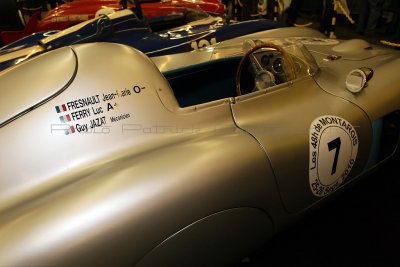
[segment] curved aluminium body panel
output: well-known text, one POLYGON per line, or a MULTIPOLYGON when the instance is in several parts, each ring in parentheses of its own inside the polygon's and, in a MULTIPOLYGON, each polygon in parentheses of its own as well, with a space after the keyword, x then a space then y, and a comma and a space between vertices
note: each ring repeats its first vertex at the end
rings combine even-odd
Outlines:
POLYGON ((10 71, 6 71, 0 84, 0 88, 2 88, 2 96, 0 100, 1 109, 0 112, 0 127, 24 114, 59 94, 66 89, 74 77, 77 70, 77 60, 72 50, 68 49, 63 50, 59 50, 54 53, 42 56, 41 60, 36 65, 28 64, 21 66, 20 71, 16 72, 10 71), (49 70, 48 74, 53 79, 39 79, 36 69, 46 68, 49 64, 53 67, 49 70), (25 79, 21 79, 20 73, 25 73, 25 79))
POLYGON ((298 82, 289 87, 281 89, 270 95, 262 95, 237 101, 233 108, 233 112, 237 125, 257 138, 264 149, 272 165, 286 210, 291 213, 295 213, 307 208, 320 199, 354 176, 345 177, 340 174, 351 168, 351 174, 357 174, 362 172, 368 159, 371 147, 372 133, 372 128, 370 120, 360 108, 349 102, 325 92, 316 85, 313 79, 309 78, 298 82), (335 165, 335 148, 325 151, 332 140, 337 140, 341 143, 337 161, 335 165), (324 181, 318 186, 322 189, 313 188, 318 185, 308 178, 317 171, 316 179, 319 175, 319 181, 324 181), (313 147, 314 124, 321 126, 321 130, 315 131, 315 137, 327 137, 318 139, 313 147), (324 174, 324 168, 328 169, 330 173, 324 174), (335 171, 331 170, 334 163, 335 171), (345 127, 341 125, 346 121, 345 127))
MULTIPOLYGON (((274 50, 265 49, 255 54, 255 59, 269 56, 263 66, 276 73, 281 83, 263 86, 251 80, 252 73, 243 73, 242 96, 237 96, 235 85, 237 66, 241 61, 243 39, 233 40, 215 49, 208 61, 198 56, 202 64, 189 64, 182 68, 171 67, 163 76, 153 62, 142 53, 126 46, 106 43, 86 44, 63 48, 49 53, 58 62, 65 60, 72 51, 76 56, 76 71, 63 92, 49 99, 39 94, 42 100, 16 119, 7 121, 0 129, 0 146, 7 154, 0 163, 0 266, 134 266, 175 265, 179 263, 209 265, 208 256, 218 263, 228 263, 235 256, 240 257, 268 237, 354 181, 371 167, 384 161, 397 146, 399 138, 399 115, 392 111, 400 108, 396 100, 384 105, 380 99, 375 106, 364 101, 365 95, 353 94, 354 100, 339 94, 345 85, 335 88, 323 85, 320 79, 336 69, 323 63, 338 57, 317 57, 341 41, 311 37, 292 42, 290 38, 271 40, 283 46, 294 62, 296 78, 282 76, 279 56, 274 50), (319 43, 313 50, 306 50, 306 42, 319 43), (383 155, 382 145, 393 149, 383 155), (371 120, 373 113, 383 117, 371 120), (114 56, 98 58, 98 54, 114 56), (386 142, 390 134, 393 142, 386 142), (219 247, 217 252, 209 249, 219 247)), ((10 84, 10 77, 17 77, 46 59, 46 55, 33 59, 0 74, 0 83, 10 84)), ((377 73, 372 79, 382 79, 380 65, 391 51, 374 47, 377 73)), ((343 65, 362 67, 367 61, 361 56, 358 63, 341 61, 343 65)), ((398 96, 396 85, 385 89, 391 96, 398 96)), ((28 82, 19 81, 18 87, 28 86, 28 82)), ((177 58, 169 54, 169 61, 177 58)), ((373 92, 379 90, 375 82, 373 92)), ((343 73, 336 78, 343 80, 343 73)))
MULTIPOLYGON (((326 91, 352 102, 357 105, 365 111, 371 120, 376 120, 391 112, 398 110, 400 103, 400 85, 397 81, 397 64, 400 62, 398 57, 400 53, 394 50, 383 49, 378 47, 372 48, 367 42, 361 42, 364 46, 360 48, 359 45, 361 40, 348 40, 340 44, 324 47, 326 48, 318 53, 313 53, 313 55, 320 63, 322 68, 329 68, 329 72, 321 71, 316 77, 317 83, 326 91), (345 84, 348 73, 352 70, 362 67, 367 67, 373 70, 373 76, 368 82, 367 86, 360 92, 355 94, 345 89, 343 85, 345 84), (337 60, 327 61, 326 58, 333 55, 336 56, 337 60)), ((310 51, 316 50, 314 45, 307 45, 310 51)))
MULTIPOLYGON (((55 61, 65 60, 72 49, 77 56, 78 71, 63 93, 45 101, 19 118, 4 125, 0 131, 0 147, 9 153, 0 161, 0 266, 110 266, 132 266, 166 240, 185 240, 199 229, 203 231, 214 225, 215 236, 222 218, 235 218, 231 229, 246 231, 263 239, 271 235, 273 225, 269 217, 262 208, 266 195, 272 203, 280 202, 273 176, 265 157, 257 142, 249 135, 236 127, 232 118, 230 102, 225 99, 203 107, 182 109, 174 102, 172 92, 167 82, 150 60, 141 53, 128 47, 114 44, 89 44, 81 46, 63 48, 48 54, 56 56, 55 61), (102 60, 102 64, 97 64, 99 53, 116 55, 102 60), (187 228, 181 238, 168 238, 187 228), (249 224, 244 215, 261 221, 249 224), (174 109, 167 109, 164 102, 168 98, 174 109), (239 208, 239 212, 229 212, 233 208, 239 208)), ((42 56, 11 69, 15 75, 23 75, 26 70, 44 60, 46 56, 42 56)), ((220 244, 228 246, 231 239, 228 231, 220 244)), ((0 75, 0 81, 9 81, 9 76, 6 71, 0 75)), ((237 237, 238 244, 249 238, 243 235, 237 237)), ((222 259, 226 261, 231 250, 227 250, 222 259)), ((235 248, 248 250, 254 245, 235 248)), ((151 255, 146 260, 155 260, 151 255)), ((204 243, 209 237, 203 236, 204 243)))

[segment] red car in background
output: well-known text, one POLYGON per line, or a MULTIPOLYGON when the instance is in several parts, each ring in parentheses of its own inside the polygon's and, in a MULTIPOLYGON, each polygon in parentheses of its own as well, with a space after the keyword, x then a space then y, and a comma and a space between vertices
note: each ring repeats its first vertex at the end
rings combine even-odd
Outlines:
MULTIPOLYGON (((94 18, 98 14, 102 12, 109 13, 115 10, 119 10, 124 8, 119 0, 75 0, 61 5, 56 8, 49 11, 43 19, 39 20, 39 13, 32 16, 27 23, 23 31, 4 31, 0 33, 3 43, 8 44, 21 38, 36 32, 55 30, 62 30, 86 20, 94 18)), ((225 5, 219 0, 140 0, 141 4, 141 8, 146 18, 152 18, 166 16, 176 13, 182 13, 184 9, 201 9, 205 11, 221 14, 225 13, 225 5)), ((134 3, 128 3, 128 8, 134 7, 134 3)))

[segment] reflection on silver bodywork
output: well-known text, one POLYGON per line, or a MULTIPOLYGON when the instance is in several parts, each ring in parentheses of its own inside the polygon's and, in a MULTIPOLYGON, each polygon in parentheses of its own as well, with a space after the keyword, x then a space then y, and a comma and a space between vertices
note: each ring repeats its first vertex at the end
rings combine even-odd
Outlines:
MULTIPOLYGON (((304 29, 302 39, 285 39, 283 35, 295 36, 295 31, 291 28, 268 32, 268 36, 253 35, 224 42, 199 51, 150 59, 141 52, 126 46, 108 43, 94 43, 66 47, 35 58, 0 73, 0 147, 3 154, 0 161, 0 267, 141 266, 228 266, 238 262, 273 235, 328 199, 331 194, 350 184, 372 167, 392 154, 378 154, 386 146, 395 150, 398 140, 398 124, 386 119, 400 109, 400 92, 397 71, 400 64, 399 54, 383 49, 372 58, 369 51, 360 52, 357 60, 349 60, 341 50, 337 60, 329 61, 324 60, 336 44, 320 40, 319 33, 304 29), (245 68, 242 95, 238 96, 235 90, 236 69, 243 55, 242 44, 247 40, 263 40, 283 46, 295 63, 297 78, 254 91, 254 78, 245 68), (372 68, 374 75, 363 90, 356 94, 345 89, 345 80, 349 71, 364 66, 372 68), (336 156, 339 163, 337 176, 331 176, 336 156), (43 80, 43 73, 52 73, 48 80, 43 80), (319 177, 318 170, 323 170, 324 177, 319 177), (349 138, 345 143, 339 138, 349 138)), ((278 51, 266 48, 253 54, 262 67, 275 74, 283 71, 278 51)))

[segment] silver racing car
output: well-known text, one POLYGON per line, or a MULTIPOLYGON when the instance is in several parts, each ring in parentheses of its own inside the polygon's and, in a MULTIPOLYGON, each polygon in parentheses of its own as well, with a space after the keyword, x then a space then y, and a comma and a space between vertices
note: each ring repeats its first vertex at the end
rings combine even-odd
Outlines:
POLYGON ((313 30, 285 28, 272 30, 267 37, 255 34, 234 39, 194 52, 150 58, 133 48, 114 43, 92 43, 60 48, 0 72, 0 146, 2 153, 0 164, 0 267, 35 266, 223 266, 237 262, 272 236, 332 197, 369 171, 397 154, 400 119, 400 78, 397 73, 400 66, 400 57, 397 51, 372 45, 362 40, 329 40, 313 30))

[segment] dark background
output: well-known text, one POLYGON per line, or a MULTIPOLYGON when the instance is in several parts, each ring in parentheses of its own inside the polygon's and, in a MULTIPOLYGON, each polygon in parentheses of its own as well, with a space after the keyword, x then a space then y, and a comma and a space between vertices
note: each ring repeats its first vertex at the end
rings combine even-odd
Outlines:
POLYGON ((320 208, 308 216, 279 234, 235 267, 287 266, 400 266, 400 178, 398 174, 399 159, 397 158, 378 168, 355 185, 346 190, 326 205, 320 208))

